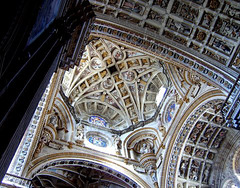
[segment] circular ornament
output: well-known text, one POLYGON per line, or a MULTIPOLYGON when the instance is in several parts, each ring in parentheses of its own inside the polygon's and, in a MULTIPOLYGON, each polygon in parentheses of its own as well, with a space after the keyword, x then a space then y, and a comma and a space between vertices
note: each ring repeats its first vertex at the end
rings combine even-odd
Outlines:
POLYGON ((105 90, 112 90, 114 86, 114 81, 110 78, 108 78, 102 82, 102 88, 105 90))
POLYGON ((90 65, 91 69, 96 70, 100 69, 104 67, 104 65, 103 61, 102 61, 98 58, 93 58, 90 63, 90 65))
POLYGON ((136 79, 137 75, 135 71, 125 71, 121 72, 121 77, 127 82, 132 82, 136 79))
POLYGON ((118 61, 122 60, 124 56, 123 52, 118 49, 115 49, 112 54, 114 58, 118 61))

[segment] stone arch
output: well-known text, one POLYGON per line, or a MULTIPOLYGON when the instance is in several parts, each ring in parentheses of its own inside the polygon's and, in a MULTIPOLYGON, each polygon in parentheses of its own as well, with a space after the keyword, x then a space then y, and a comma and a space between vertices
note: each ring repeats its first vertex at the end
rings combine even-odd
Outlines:
POLYGON ((133 132, 129 135, 127 137, 124 141, 123 143, 124 149, 124 155, 127 157, 131 158, 131 154, 132 156, 133 154, 134 153, 130 154, 135 146, 136 146, 136 144, 144 140, 147 142, 151 142, 146 140, 149 139, 153 141, 154 143, 154 149, 155 149, 154 153, 157 153, 158 150, 161 145, 161 141, 162 142, 158 133, 156 129, 148 127, 149 128, 142 128, 137 130, 133 132))
POLYGON ((54 166, 84 166, 87 168, 94 168, 99 170, 104 171, 104 173, 108 174, 125 183, 126 187, 143 187, 150 188, 150 186, 142 179, 134 173, 132 172, 128 169, 118 164, 113 162, 110 160, 97 156, 90 154, 85 153, 65 152, 61 152, 63 153, 52 154, 44 156, 41 157, 33 161, 32 160, 32 165, 27 174, 27 178, 31 179, 35 177, 45 170, 50 168, 54 166))
POLYGON ((215 90, 209 91, 200 96, 198 100, 192 104, 191 105, 183 114, 184 114, 180 121, 179 120, 178 125, 175 129, 168 147, 169 149, 166 155, 165 159, 163 163, 163 168, 168 170, 163 172, 161 183, 161 187, 174 187, 177 182, 176 183, 178 169, 180 165, 180 158, 183 152, 183 146, 190 134, 194 126, 193 127, 194 124, 204 112, 207 108, 211 106, 215 103, 218 102, 222 102, 225 98, 224 94, 220 91, 220 90, 216 89, 215 90), (165 160, 168 159, 170 160, 165 160), (167 182, 165 181, 168 180, 167 182))
POLYGON ((71 113, 70 113, 69 109, 61 98, 57 97, 56 96, 54 103, 52 112, 49 114, 48 119, 48 123, 50 118, 53 113, 57 113, 57 114, 62 122, 61 128, 63 128, 64 129, 66 134, 68 134, 67 138, 69 142, 70 141, 73 140, 73 136, 75 121, 72 117, 71 113))

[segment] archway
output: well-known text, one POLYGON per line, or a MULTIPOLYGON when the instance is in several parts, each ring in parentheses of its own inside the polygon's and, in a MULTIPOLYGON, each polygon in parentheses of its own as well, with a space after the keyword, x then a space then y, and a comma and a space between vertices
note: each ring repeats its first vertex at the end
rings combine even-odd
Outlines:
POLYGON ((53 187, 52 185, 56 186, 67 187, 100 187, 104 185, 112 186, 117 187, 151 187, 139 177, 129 170, 116 163, 110 161, 93 155, 81 153, 67 152, 69 153, 62 153, 47 155, 39 158, 33 161, 33 166, 29 171, 27 176, 32 179, 35 186, 44 186, 53 187))

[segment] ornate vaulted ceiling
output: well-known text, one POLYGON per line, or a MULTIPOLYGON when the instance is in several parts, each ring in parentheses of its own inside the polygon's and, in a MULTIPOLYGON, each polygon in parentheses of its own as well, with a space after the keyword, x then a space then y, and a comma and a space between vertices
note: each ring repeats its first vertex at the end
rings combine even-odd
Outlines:
POLYGON ((112 129, 121 130, 126 128, 133 124, 135 125, 141 121, 144 121, 152 117, 156 112, 158 106, 157 99, 161 97, 158 94, 161 88, 166 88, 171 84, 165 72, 163 63, 159 60, 122 45, 117 44, 104 39, 93 39, 87 46, 79 65, 79 66, 66 72, 63 81, 62 87, 65 94, 69 99, 70 103, 75 109, 77 116, 84 120, 88 121, 91 116, 97 115, 105 119, 106 123, 104 126, 112 129))
POLYGON ((214 166, 213 162, 216 157, 214 156, 218 155, 218 149, 221 147, 222 143, 226 137, 228 130, 224 126, 224 121, 220 113, 220 109, 218 108, 221 103, 220 104, 214 105, 203 113, 197 122, 195 122, 194 127, 191 132, 184 149, 179 168, 178 179, 179 185, 185 185, 193 183, 198 182, 203 185, 205 184, 209 184, 210 178, 210 174, 213 170, 214 166))
POLYGON ((230 68, 227 72, 232 75, 236 75, 236 72, 239 72, 239 61, 240 21, 240 11, 239 0, 232 1, 228 0, 223 1, 215 0, 192 0, 188 1, 170 0, 142 0, 138 1, 130 0, 90 0, 98 17, 118 24, 139 32, 147 36, 151 36, 154 38, 183 50, 188 53, 189 52, 202 59, 209 62, 219 68, 226 66, 230 68))
MULTIPOLYGON (((229 186, 239 181, 232 174, 239 174, 239 143, 233 143, 240 140, 237 132, 227 127, 220 110, 228 93, 234 85, 235 79, 240 71, 240 13, 240 5, 239 0, 148 0, 90 0, 97 17, 90 32, 90 36, 82 56, 78 48, 79 40, 75 35, 71 38, 74 45, 63 50, 64 58, 59 61, 70 61, 73 66, 67 71, 59 69, 52 79, 41 100, 25 136, 23 147, 19 149, 18 155, 10 172, 14 175, 32 178, 35 186, 54 187, 105 187, 182 187, 191 188, 229 186), (65 51, 70 52, 77 58, 69 58, 65 51)), ((7 176, 10 181, 13 176, 7 176)))

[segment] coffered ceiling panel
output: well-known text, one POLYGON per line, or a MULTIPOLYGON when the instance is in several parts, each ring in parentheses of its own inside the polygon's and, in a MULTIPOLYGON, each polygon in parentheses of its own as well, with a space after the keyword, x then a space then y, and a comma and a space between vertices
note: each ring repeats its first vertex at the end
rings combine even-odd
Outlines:
POLYGON ((158 60, 144 54, 107 40, 103 39, 94 39, 87 46, 82 58, 80 61, 79 66, 66 72, 62 84, 64 93, 69 99, 71 104, 75 109, 78 116, 85 120, 89 120, 90 116, 97 115, 105 120, 107 123, 103 124, 108 128, 120 130, 152 117, 156 111, 158 104, 156 99, 161 88, 167 88, 169 83, 164 71, 163 63, 158 60))
POLYGON ((239 0, 232 1, 228 0, 223 1, 215 0, 192 0, 188 1, 180 0, 141 0, 137 1, 131 0, 89 0, 94 6, 94 10, 99 18, 123 25, 128 28, 142 32, 143 34, 152 36, 175 46, 187 52, 191 52, 200 58, 210 62, 220 67, 225 66, 229 67, 234 71, 239 72, 239 65, 240 61, 239 56, 240 28, 240 5, 239 0))

